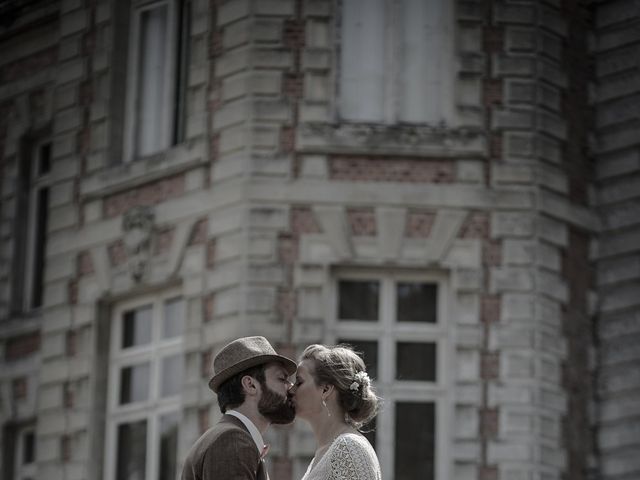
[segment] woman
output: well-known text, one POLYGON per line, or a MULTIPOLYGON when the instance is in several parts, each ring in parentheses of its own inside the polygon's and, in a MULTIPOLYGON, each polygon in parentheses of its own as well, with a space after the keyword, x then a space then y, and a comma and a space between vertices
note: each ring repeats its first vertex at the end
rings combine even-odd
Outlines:
POLYGON ((305 349, 301 357, 296 376, 296 382, 290 391, 296 410, 296 415, 309 423, 316 437, 318 448, 302 480, 381 480, 381 473, 379 464, 375 451, 364 436, 359 432, 359 428, 378 414, 379 399, 372 388, 362 360, 351 348, 344 346, 328 347, 321 345, 311 345, 305 349))

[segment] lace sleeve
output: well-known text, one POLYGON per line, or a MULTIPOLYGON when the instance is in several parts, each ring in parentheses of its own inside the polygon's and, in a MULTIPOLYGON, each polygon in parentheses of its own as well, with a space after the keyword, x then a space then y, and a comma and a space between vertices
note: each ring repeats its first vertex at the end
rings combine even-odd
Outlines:
POLYGON ((374 450, 365 438, 354 435, 340 437, 336 442, 335 448, 332 450, 330 460, 330 474, 327 480, 381 480, 381 473, 377 457, 374 450))

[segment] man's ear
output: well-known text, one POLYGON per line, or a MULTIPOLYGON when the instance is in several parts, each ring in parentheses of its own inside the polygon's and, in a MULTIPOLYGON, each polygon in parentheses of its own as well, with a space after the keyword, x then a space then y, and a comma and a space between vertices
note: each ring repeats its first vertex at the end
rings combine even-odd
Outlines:
POLYGON ((257 380, 249 375, 244 375, 241 380, 241 384, 246 394, 253 396, 258 393, 257 380))

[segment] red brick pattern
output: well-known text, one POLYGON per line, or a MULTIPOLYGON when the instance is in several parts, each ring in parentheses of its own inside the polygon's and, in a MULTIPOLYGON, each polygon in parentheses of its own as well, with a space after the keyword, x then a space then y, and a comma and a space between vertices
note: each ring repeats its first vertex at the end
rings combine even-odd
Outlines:
POLYGON ((62 462, 69 462, 71 459, 71 437, 68 435, 64 435, 60 441, 60 455, 62 462))
POLYGON ((198 410, 198 421, 199 431, 201 435, 208 430, 209 426, 210 419, 209 408, 205 407, 198 410))
POLYGON ((436 216, 436 212, 427 210, 416 210, 408 212, 407 216, 405 234, 409 238, 426 238, 430 236, 431 230, 436 216))
POLYGON ((284 21, 284 30, 283 39, 285 47, 291 49, 299 49, 305 47, 305 26, 304 21, 297 19, 290 19, 284 21))
POLYGON ((212 365, 213 355, 212 351, 206 351, 201 354, 201 374, 202 378, 208 378, 212 375, 211 369, 212 365))
POLYGON ((296 307, 296 300, 297 296, 295 290, 288 288, 282 290, 278 292, 277 299, 276 309, 277 313, 281 319, 285 322, 293 321, 295 317, 297 308, 296 307))
POLYGON ((293 152, 295 148, 295 129, 292 127, 285 126, 281 128, 280 135, 280 147, 281 151, 286 152, 293 152))
POLYGON ((193 245, 202 244, 206 241, 207 233, 208 222, 206 218, 198 221, 193 227, 189 241, 189 245, 193 245))
POLYGON ((106 198, 104 202, 104 214, 106 218, 112 218, 122 214, 133 207, 138 206, 152 206, 180 196, 184 193, 185 183, 183 174, 166 178, 140 186, 125 192, 115 194, 106 198))
POLYGON ((74 408, 75 404, 75 392, 70 382, 66 382, 63 387, 63 404, 65 408, 69 409, 74 408))
POLYGON ((372 208, 355 208, 347 210, 347 216, 351 231, 354 236, 376 236, 376 221, 375 210, 372 208))
POLYGON ((46 68, 54 65, 57 60, 58 46, 56 45, 11 62, 0 69, 0 84, 5 84, 25 79, 46 68))
POLYGON ((71 357, 76 356, 78 352, 78 332, 75 330, 71 330, 66 333, 66 356, 71 357))
POLYGON ((205 323, 210 321, 214 318, 215 310, 215 293, 211 293, 202 299, 203 304, 203 320, 205 323))
POLYGON ((499 417, 497 408, 485 408, 480 411, 480 431, 481 435, 485 438, 497 438, 498 434, 499 417))
POLYGON ((27 377, 18 377, 20 378, 14 378, 11 382, 12 399, 16 400, 22 400, 26 398, 28 393, 28 386, 27 377))
POLYGON ((485 239, 489 237, 490 227, 489 217, 488 213, 482 212, 472 212, 467 217, 463 223, 458 234, 459 238, 480 239, 485 239))
POLYGON ((89 251, 83 251, 78 254, 77 259, 77 275, 81 277, 87 275, 92 275, 95 271, 93 264, 91 255, 89 251))
POLYGON ((78 291, 79 287, 77 278, 69 281, 68 286, 68 299, 70 304, 75 305, 78 303, 78 291))
POLYGON ((479 480, 499 480, 498 470, 496 466, 492 465, 482 465, 479 470, 479 480))
POLYGON ((108 252, 111 266, 117 266, 121 265, 125 263, 127 259, 127 255, 124 243, 121 239, 108 246, 108 252))
POLYGON ((293 467, 292 460, 285 457, 279 456, 271 459, 271 473, 270 477, 278 479, 289 479, 293 478, 293 467))
POLYGON ((172 245, 175 232, 175 227, 171 227, 158 231, 155 239, 154 246, 154 255, 162 255, 168 253, 172 245))
POLYGON ((285 265, 293 265, 296 261, 298 257, 298 240, 291 235, 285 234, 279 236, 278 241, 278 256, 279 262, 285 265))
POLYGON ((502 264, 502 241, 495 241, 485 240, 482 247, 483 263, 487 266, 496 266, 502 264))
POLYGON ((495 380, 499 378, 499 352, 483 352, 481 359, 481 378, 485 380, 495 380))
POLYGON ((40 335, 37 331, 36 333, 32 333, 9 338, 6 340, 5 349, 5 361, 13 361, 22 359, 31 355, 39 351, 40 347, 40 335))
POLYGON ((215 264, 216 256, 216 239, 212 239, 207 242, 206 255, 206 264, 207 268, 213 268, 215 264))
POLYGON ((336 156, 331 156, 329 160, 329 166, 330 178, 334 180, 347 181, 419 183, 451 183, 455 181, 455 163, 451 161, 424 159, 417 158, 383 157, 336 156))
POLYGON ((316 220, 312 210, 308 207, 296 207, 291 210, 291 231, 296 235, 320 233, 321 230, 316 220))
POLYGON ((501 309, 501 301, 500 296, 496 295, 483 295, 481 298, 481 321, 488 324, 492 323, 496 323, 500 321, 501 309))

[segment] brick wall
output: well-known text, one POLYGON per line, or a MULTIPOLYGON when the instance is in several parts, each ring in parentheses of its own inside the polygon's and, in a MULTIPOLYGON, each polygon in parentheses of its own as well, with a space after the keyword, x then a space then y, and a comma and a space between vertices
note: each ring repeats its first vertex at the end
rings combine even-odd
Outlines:
POLYGON ((636 2, 625 0, 610 2, 595 2, 595 74, 597 85, 595 92, 595 170, 598 182, 597 207, 601 215, 602 228, 599 236, 595 255, 597 259, 597 288, 598 310, 596 332, 598 338, 597 373, 597 415, 594 427, 598 431, 599 475, 604 480, 619 480, 640 477, 640 459, 637 453, 640 449, 640 347, 640 272, 638 268, 640 255, 640 170, 638 128, 637 99, 640 94, 640 77, 638 73, 637 61, 640 44, 637 34, 640 21, 636 2))

